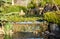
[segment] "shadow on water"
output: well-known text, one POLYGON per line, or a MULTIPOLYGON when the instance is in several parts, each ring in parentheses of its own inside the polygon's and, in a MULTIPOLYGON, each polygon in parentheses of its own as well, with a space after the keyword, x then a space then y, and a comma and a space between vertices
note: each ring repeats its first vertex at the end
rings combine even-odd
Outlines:
MULTIPOLYGON (((19 33, 15 33, 12 35, 0 35, 0 39, 41 39, 40 36, 41 35, 36 35, 31 32, 17 32, 19 33)), ((42 39, 43 39, 43 38, 42 37, 42 39)))

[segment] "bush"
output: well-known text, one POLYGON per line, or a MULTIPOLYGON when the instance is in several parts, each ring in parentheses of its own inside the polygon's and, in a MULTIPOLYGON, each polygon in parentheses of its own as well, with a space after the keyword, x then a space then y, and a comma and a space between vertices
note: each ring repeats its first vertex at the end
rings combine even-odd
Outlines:
POLYGON ((46 2, 45 1, 41 1, 43 2, 40 2, 41 6, 45 6, 46 2))
POLYGON ((58 11, 54 11, 56 12, 48 12, 44 14, 44 19, 48 21, 48 22, 52 22, 55 23, 59 25, 60 23, 60 12, 58 11))
POLYGON ((60 0, 55 0, 55 4, 60 5, 60 0))
POLYGON ((15 12, 20 12, 22 9, 25 13, 27 9, 27 8, 23 6, 19 6, 13 5, 15 6, 10 5, 12 6, 7 6, 3 7, 4 11, 3 9, 2 13, 6 13, 15 12))

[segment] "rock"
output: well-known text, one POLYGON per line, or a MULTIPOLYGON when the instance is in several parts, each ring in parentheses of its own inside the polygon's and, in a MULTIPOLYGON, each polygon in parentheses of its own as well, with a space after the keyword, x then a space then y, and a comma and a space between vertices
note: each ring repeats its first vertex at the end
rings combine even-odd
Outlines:
POLYGON ((0 34, 5 34, 3 29, 1 27, 0 30, 0 34))
POLYGON ((20 16, 24 16, 25 14, 22 9, 21 12, 19 14, 20 16))

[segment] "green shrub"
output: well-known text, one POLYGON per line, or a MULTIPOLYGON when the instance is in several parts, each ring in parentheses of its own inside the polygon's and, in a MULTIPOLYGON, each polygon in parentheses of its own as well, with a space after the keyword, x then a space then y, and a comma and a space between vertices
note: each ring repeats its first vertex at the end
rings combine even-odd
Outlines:
POLYGON ((55 4, 60 5, 60 0, 55 0, 55 4))
POLYGON ((45 6, 46 2, 45 1, 41 1, 43 2, 40 2, 41 6, 45 6))
POLYGON ((27 8, 23 6, 12 5, 14 6, 10 5, 12 6, 7 6, 3 7, 4 11, 3 9, 2 13, 6 13, 15 12, 20 12, 22 9, 25 13, 27 9, 27 8))
POLYGON ((44 14, 44 19, 48 21, 49 22, 53 22, 59 24, 60 24, 60 12, 58 11, 54 11, 56 12, 48 12, 44 14))
POLYGON ((8 21, 17 22, 23 22, 26 21, 24 22, 32 21, 33 22, 41 18, 39 17, 27 17, 15 16, 11 15, 13 16, 5 16, 1 17, 1 20, 7 19, 8 21))

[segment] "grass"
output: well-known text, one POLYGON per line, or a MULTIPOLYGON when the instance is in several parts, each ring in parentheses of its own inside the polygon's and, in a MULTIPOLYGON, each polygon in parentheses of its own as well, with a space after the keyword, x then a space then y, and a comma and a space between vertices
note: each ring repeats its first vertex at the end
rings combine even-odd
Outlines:
POLYGON ((1 20, 7 19, 5 20, 16 22, 24 22, 25 20, 25 22, 29 21, 33 22, 40 19, 40 17, 27 17, 15 16, 3 16, 2 15, 1 20))
POLYGON ((6 20, 12 22, 26 22, 31 21, 29 22, 34 22, 41 19, 41 17, 27 17, 15 16, 2 16, 1 15, 0 20, 6 20))

